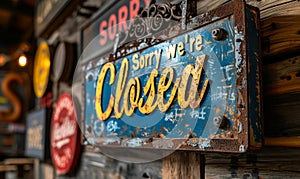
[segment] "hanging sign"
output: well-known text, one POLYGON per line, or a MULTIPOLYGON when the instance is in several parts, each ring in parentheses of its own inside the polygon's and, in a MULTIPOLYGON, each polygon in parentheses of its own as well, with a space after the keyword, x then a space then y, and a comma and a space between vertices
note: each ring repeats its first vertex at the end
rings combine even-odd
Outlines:
POLYGON ((42 42, 41 42, 36 52, 34 62, 33 82, 34 91, 36 96, 39 98, 41 98, 44 94, 47 88, 48 84, 50 68, 50 51, 48 46, 46 42, 44 41, 42 42))
POLYGON ((76 119, 74 108, 74 104, 70 95, 64 92, 58 99, 54 109, 53 116, 51 124, 51 138, 50 140, 52 161, 56 169, 59 174, 66 174, 72 171, 77 164, 79 158, 80 146, 79 130, 76 119))
POLYGON ((93 21, 82 28, 82 48, 87 47, 90 42, 94 39, 96 39, 98 43, 99 48, 102 48, 101 52, 107 51, 112 48, 116 35, 120 32, 128 29, 128 22, 138 15, 139 11, 147 5, 149 0, 131 0, 127 1, 111 1, 110 4, 111 7, 106 7, 105 12, 100 13, 93 21))
POLYGON ((72 71, 74 68, 74 63, 75 55, 74 57, 75 52, 74 45, 66 42, 60 42, 55 51, 55 52, 53 60, 53 66, 52 70, 53 72, 52 78, 54 82, 63 81, 68 81, 72 75, 72 71))
POLYGON ((41 110, 30 113, 27 117, 26 128, 26 145, 25 152, 26 156, 32 157, 36 157, 42 160, 44 160, 45 155, 45 151, 46 131, 46 109, 41 109, 41 110))
POLYGON ((194 27, 164 42, 146 48, 139 51, 131 51, 118 59, 103 64, 103 60, 97 60, 87 63, 85 77, 85 119, 84 132, 90 142, 95 145, 106 145, 126 147, 139 147, 173 149, 176 143, 182 143, 180 149, 222 152, 244 152, 251 148, 259 148, 261 144, 261 125, 260 85, 261 81, 259 63, 258 11, 239 0, 237 0, 209 13, 193 18, 187 27, 194 27), (163 142, 158 142, 164 138, 163 142))

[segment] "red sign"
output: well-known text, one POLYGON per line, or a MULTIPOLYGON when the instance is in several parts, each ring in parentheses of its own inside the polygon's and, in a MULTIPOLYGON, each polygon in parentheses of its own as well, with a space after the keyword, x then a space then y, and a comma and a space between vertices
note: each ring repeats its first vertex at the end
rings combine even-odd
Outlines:
POLYGON ((52 120, 51 125, 51 153, 53 163, 56 169, 59 174, 66 174, 72 171, 76 165, 78 161, 80 149, 79 130, 75 116, 74 105, 72 98, 69 94, 64 93, 58 98, 56 106, 54 111, 52 120))
POLYGON ((115 38, 117 33, 124 31, 128 29, 128 25, 127 21, 131 20, 138 15, 139 11, 146 6, 149 2, 149 0, 132 0, 128 1, 122 0, 124 1, 111 1, 110 7, 101 13, 99 17, 95 18, 93 22, 84 27, 83 28, 83 38, 82 36, 83 43, 82 45, 84 49, 98 34, 99 36, 99 44, 101 48, 109 44, 111 45, 115 38))

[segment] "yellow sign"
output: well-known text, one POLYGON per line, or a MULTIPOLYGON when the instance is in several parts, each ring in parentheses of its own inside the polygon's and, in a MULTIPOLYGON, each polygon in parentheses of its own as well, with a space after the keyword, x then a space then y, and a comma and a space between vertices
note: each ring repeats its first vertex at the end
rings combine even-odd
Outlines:
POLYGON ((50 53, 49 48, 46 42, 42 42, 39 46, 36 52, 35 58, 34 67, 33 81, 34 91, 37 97, 39 97, 39 98, 43 96, 45 92, 47 87, 50 69, 50 53))

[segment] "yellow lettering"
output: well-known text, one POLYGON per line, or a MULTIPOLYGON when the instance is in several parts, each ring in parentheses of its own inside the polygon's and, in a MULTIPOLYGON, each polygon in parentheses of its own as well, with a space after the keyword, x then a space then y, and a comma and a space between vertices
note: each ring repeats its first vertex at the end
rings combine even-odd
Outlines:
POLYGON ((139 64, 140 62, 140 67, 141 69, 145 67, 145 63, 144 56, 142 56, 141 55, 140 60, 139 64))
POLYGON ((103 86, 105 78, 107 74, 108 70, 110 70, 110 77, 109 84, 112 85, 115 79, 115 68, 113 64, 112 63, 108 63, 104 65, 101 70, 97 81, 96 92, 96 101, 95 103, 96 113, 99 119, 104 120, 106 120, 110 115, 112 111, 114 103, 114 97, 111 93, 108 106, 105 112, 103 112, 102 105, 102 100, 103 86))
POLYGON ((127 116, 131 116, 134 112, 135 108, 138 107, 138 101, 140 97, 140 82, 138 78, 136 77, 137 78, 132 78, 129 80, 125 90, 124 96, 124 100, 123 105, 124 105, 125 113, 127 116), (129 107, 128 101, 129 102, 130 102, 131 106, 129 107), (128 96, 129 96, 129 100, 128 100, 128 96))
POLYGON ((129 67, 129 63, 127 58, 124 58, 123 60, 120 68, 118 80, 116 90, 116 97, 114 107, 114 113, 116 118, 121 118, 122 115, 124 110, 122 106, 120 110, 119 108, 121 99, 123 95, 123 91, 124 91, 127 79, 129 67))
POLYGON ((156 61, 156 69, 158 69, 160 64, 162 50, 161 49, 154 52, 155 53, 156 61))
POLYGON ((174 58, 176 57, 176 48, 177 44, 173 44, 175 45, 170 45, 169 48, 166 48, 166 55, 167 59, 174 58))
POLYGON ((149 114, 155 109, 157 105, 157 101, 153 101, 155 100, 155 77, 157 77, 158 73, 158 71, 156 69, 152 70, 152 71, 148 80, 145 87, 144 88, 144 95, 146 95, 148 96, 146 101, 144 105, 143 104, 143 98, 140 98, 139 103, 139 109, 141 113, 145 114, 149 114))
POLYGON ((199 95, 199 97, 196 101, 197 94, 199 93, 198 90, 199 85, 201 77, 204 61, 206 57, 206 55, 202 55, 197 57, 195 69, 191 71, 192 76, 192 80, 190 89, 190 93, 189 100, 191 109, 192 108, 197 108, 200 104, 202 100, 206 90, 209 80, 206 78, 204 82, 203 86, 199 95))
POLYGON ((197 108, 200 104, 201 102, 207 87, 209 81, 206 79, 203 86, 199 96, 198 100, 196 100, 196 96, 198 93, 198 89, 201 77, 204 61, 206 57, 205 55, 202 55, 197 58, 195 68, 191 65, 187 65, 184 69, 182 73, 182 79, 179 87, 178 94, 178 103, 181 108, 186 108, 190 105, 191 108, 197 108), (188 97, 186 93, 188 83, 190 80, 189 95, 188 97))
POLYGON ((133 70, 138 70, 139 68, 139 61, 135 59, 139 58, 139 55, 138 54, 134 54, 132 57, 132 62, 135 64, 131 67, 133 67, 133 70))
POLYGON ((186 66, 183 71, 181 75, 182 77, 181 76, 181 81, 179 86, 178 95, 178 102, 179 106, 183 109, 188 107, 189 103, 189 99, 190 98, 186 97, 186 92, 187 86, 189 79, 190 74, 192 69, 193 69, 193 66, 189 64, 189 65, 186 66))
POLYGON ((185 49, 185 47, 183 42, 179 42, 178 44, 178 48, 177 51, 178 49, 178 54, 181 56, 183 56, 185 53, 184 47, 185 49))
POLYGON ((162 72, 161 77, 159 81, 158 88, 158 100, 157 98, 158 103, 158 107, 161 112, 164 112, 168 110, 168 109, 171 105, 175 97, 178 87, 180 80, 180 78, 176 79, 176 81, 174 84, 174 86, 169 98, 170 99, 166 102, 168 103, 164 103, 164 96, 165 92, 169 89, 172 83, 174 76, 174 69, 172 68, 165 68, 162 72), (168 79, 167 81, 165 80, 168 79))
POLYGON ((199 51, 202 49, 202 44, 201 46, 202 42, 202 36, 200 35, 199 34, 196 38, 196 50, 199 51))
POLYGON ((190 52, 194 52, 194 46, 195 38, 191 38, 190 41, 190 52))

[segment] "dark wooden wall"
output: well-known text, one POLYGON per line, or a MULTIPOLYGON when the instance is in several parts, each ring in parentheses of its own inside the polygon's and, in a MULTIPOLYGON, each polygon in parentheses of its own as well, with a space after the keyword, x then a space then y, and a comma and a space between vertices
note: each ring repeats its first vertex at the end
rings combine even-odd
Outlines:
MULTIPOLYGON (((254 153, 242 155, 214 154, 204 154, 205 159, 205 178, 300 178, 300 74, 300 2, 296 0, 248 0, 247 3, 259 8, 261 17, 262 44, 263 82, 264 122, 264 144, 262 150, 254 153)), ((190 158, 184 158, 169 165, 170 158, 179 158, 184 155, 189 155, 178 152, 171 157, 163 159, 163 178, 189 178, 200 178, 200 172, 195 172, 199 176, 189 175, 185 177, 180 177, 180 172, 175 172, 179 175, 176 176, 171 168, 178 168, 184 170, 191 169, 200 171, 201 165, 195 165, 194 161, 189 164, 190 158)), ((228 1, 224 0, 212 1, 208 0, 198 1, 198 14, 215 8, 228 1)))
MULTIPOLYGON (((214 153, 201 155, 193 152, 177 152, 166 158, 152 163, 142 164, 131 164, 119 162, 99 154, 93 154, 88 152, 84 152, 80 165, 76 174, 73 178, 184 178, 200 178, 201 175, 200 168, 204 166, 206 178, 300 178, 300 1, 296 0, 246 0, 247 3, 258 7, 261 11, 262 46, 263 50, 263 79, 264 125, 264 144, 262 150, 257 152, 243 155, 215 154, 214 153)), ((199 0, 197 6, 197 13, 200 14, 213 9, 229 1, 227 0, 199 0)), ((57 178, 68 178, 65 176, 61 176, 57 178)))

